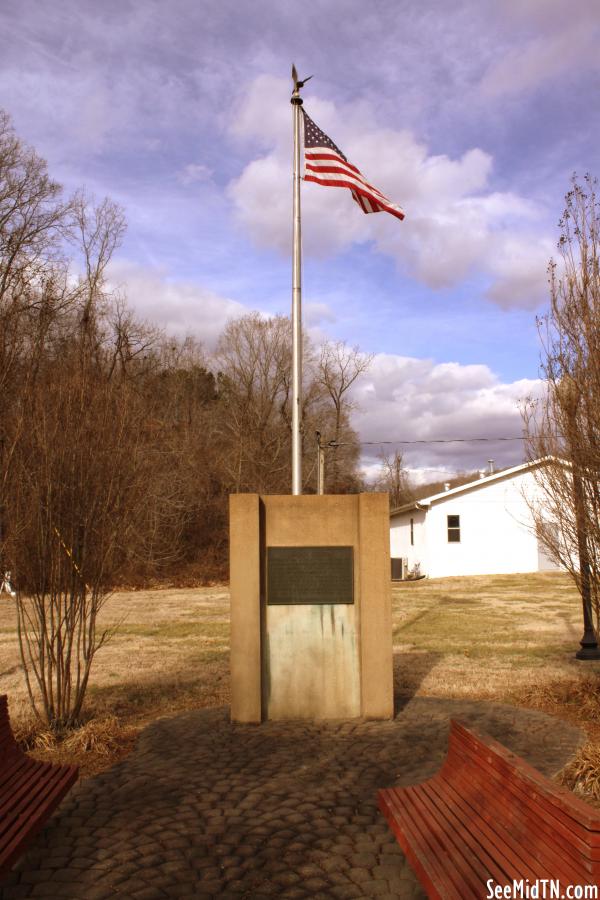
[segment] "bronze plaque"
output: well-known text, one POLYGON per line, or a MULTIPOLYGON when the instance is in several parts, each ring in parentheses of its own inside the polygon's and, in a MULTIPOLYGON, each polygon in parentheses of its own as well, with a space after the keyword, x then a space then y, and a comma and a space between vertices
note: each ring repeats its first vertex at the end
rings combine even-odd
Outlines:
POLYGON ((267 547, 267 603, 271 605, 346 604, 354 604, 353 575, 353 546, 320 546, 316 547, 267 547))

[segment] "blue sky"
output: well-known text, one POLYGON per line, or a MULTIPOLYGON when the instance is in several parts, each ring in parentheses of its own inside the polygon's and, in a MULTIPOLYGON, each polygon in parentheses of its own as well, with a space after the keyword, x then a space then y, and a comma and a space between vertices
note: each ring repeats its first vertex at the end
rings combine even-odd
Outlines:
MULTIPOLYGON (((139 312, 177 334, 196 333, 210 352, 226 319, 249 310, 288 313, 290 302, 291 182, 291 61, 303 75, 315 74, 303 92, 307 111, 373 183, 407 211, 404 223, 384 214, 364 216, 346 192, 308 184, 303 187, 304 300, 306 325, 316 339, 345 340, 376 356, 356 393, 355 423, 364 442, 520 434, 519 400, 537 391, 540 349, 534 320, 547 305, 546 265, 558 238, 557 224, 572 171, 597 173, 600 141, 600 11, 595 1, 516 0, 327 2, 156 0, 56 0, 52 4, 7 0, 0 6, 3 52, 0 62, 0 103, 12 116, 17 132, 48 160, 51 172, 69 191, 82 185, 99 197, 109 195, 123 205, 130 227, 110 272, 139 312)), ((408 446, 408 466, 431 474, 484 464, 490 455, 506 466, 523 459, 519 443, 408 446)), ((365 467, 373 466, 377 449, 365 443, 365 467)))

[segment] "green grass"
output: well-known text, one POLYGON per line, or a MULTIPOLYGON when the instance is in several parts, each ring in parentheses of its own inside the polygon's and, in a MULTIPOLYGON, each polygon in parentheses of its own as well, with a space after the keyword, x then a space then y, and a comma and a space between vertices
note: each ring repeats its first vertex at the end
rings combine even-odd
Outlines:
POLYGON ((407 648, 444 654, 465 654, 475 657, 510 657, 514 662, 548 658, 568 652, 573 648, 573 630, 577 629, 580 616, 578 594, 568 577, 559 573, 518 575, 441 579, 411 583, 395 584, 393 588, 393 642, 407 648))
POLYGON ((228 622, 202 621, 194 622, 165 622, 148 625, 140 623, 124 623, 119 625, 115 633, 115 638, 137 637, 159 639, 217 638, 228 641, 230 628, 228 622))

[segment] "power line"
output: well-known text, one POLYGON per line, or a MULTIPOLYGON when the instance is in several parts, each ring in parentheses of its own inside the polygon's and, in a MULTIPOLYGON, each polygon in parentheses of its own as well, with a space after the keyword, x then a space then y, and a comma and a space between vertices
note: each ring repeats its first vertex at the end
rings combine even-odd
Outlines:
POLYGON ((496 437, 492 438, 486 437, 461 438, 441 439, 425 439, 405 440, 401 439, 393 440, 369 441, 359 441, 360 446, 391 444, 389 445, 400 444, 410 445, 421 444, 435 444, 458 443, 485 442, 495 443, 501 441, 521 441, 525 440, 523 435, 518 437, 496 437))

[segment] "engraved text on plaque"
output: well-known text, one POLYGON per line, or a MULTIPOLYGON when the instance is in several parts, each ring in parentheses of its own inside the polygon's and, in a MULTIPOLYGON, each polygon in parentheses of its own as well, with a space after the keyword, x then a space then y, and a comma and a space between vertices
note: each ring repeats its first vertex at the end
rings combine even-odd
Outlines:
POLYGON ((316 547, 267 547, 267 603, 271 605, 296 604, 354 604, 353 573, 353 546, 318 546, 316 547))

